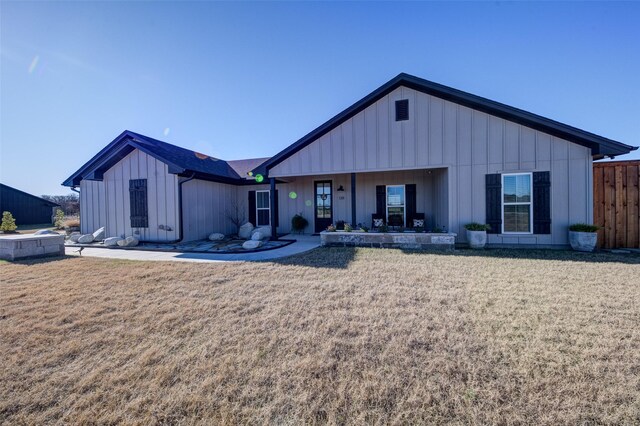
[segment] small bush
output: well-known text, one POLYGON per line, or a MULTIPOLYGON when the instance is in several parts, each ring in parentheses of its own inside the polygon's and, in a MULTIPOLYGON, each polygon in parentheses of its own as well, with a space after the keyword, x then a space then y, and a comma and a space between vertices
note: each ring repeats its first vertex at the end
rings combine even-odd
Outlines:
POLYGON ((389 227, 386 225, 382 225, 377 228, 379 232, 383 233, 387 233, 389 231, 389 227))
POLYGON ((57 209, 55 213, 55 217, 54 224, 57 230, 58 229, 62 229, 64 225, 64 213, 62 209, 57 209))
POLYGON ((569 227, 569 230, 575 232, 584 232, 591 233, 596 232, 601 228, 598 226, 590 224, 578 223, 579 224, 574 224, 569 227))
POLYGON ((482 224, 474 222, 464 225, 464 226, 466 230, 473 231, 487 231, 491 229, 490 225, 486 224, 482 224))
POLYGON ((338 220, 336 223, 336 229, 339 230, 343 230, 345 225, 345 221, 343 220, 338 220))
POLYGON ((344 226, 344 231, 347 232, 352 232, 353 230, 352 226, 348 223, 345 223, 344 226))
POLYGON ((361 225, 359 229, 360 229, 361 232, 369 232, 370 228, 366 226, 362 225, 361 225))
POLYGON ((297 213, 299 214, 294 215, 291 221, 293 231, 302 233, 301 232, 308 226, 308 220, 303 217, 301 213, 297 213))
POLYGON ((326 230, 328 232, 336 232, 336 227, 332 224, 328 226, 326 230))
POLYGON ((2 215, 2 221, 0 225, 0 231, 7 232, 14 232, 17 228, 14 217, 12 215, 9 211, 4 211, 2 215))

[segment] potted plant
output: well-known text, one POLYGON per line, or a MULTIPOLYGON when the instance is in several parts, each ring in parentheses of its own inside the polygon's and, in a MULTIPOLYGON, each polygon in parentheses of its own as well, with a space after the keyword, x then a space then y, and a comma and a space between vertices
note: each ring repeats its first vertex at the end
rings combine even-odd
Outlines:
POLYGON ((569 242, 574 251, 591 252, 595 250, 597 243, 597 232, 599 227, 595 225, 580 223, 574 224, 569 227, 569 242))
POLYGON ((481 249, 485 247, 487 239, 487 235, 486 231, 490 229, 490 226, 486 224, 482 224, 473 222, 465 225, 466 233, 468 242, 470 248, 475 249, 481 249))
POLYGON ((292 230, 295 232, 302 233, 304 229, 308 226, 308 221, 303 217, 301 213, 297 213, 299 214, 294 215, 291 221, 292 226, 292 230))
POLYGON ((336 227, 332 224, 331 224, 327 227, 326 231, 329 232, 336 232, 336 227))

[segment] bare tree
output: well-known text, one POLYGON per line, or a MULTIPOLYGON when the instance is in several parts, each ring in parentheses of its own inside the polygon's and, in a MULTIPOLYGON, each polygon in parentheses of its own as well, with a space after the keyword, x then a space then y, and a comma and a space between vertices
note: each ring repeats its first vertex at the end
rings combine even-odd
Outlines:
POLYGON ((234 201, 231 205, 226 211, 226 217, 236 228, 238 231, 240 226, 246 222, 246 212, 244 203, 239 203, 234 201))
POLYGON ((65 215, 69 216, 73 216, 78 215, 79 211, 79 199, 78 194, 72 193, 65 195, 42 195, 43 199, 59 204, 65 215))

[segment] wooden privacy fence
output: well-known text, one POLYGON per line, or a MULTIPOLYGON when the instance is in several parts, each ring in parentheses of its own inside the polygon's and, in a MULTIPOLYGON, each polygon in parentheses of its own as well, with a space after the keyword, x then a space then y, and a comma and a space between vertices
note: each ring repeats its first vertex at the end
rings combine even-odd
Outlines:
POLYGON ((594 223, 602 228, 598 233, 598 246, 602 248, 640 248, 640 212, 639 208, 640 188, 640 160, 635 161, 622 161, 598 163, 594 163, 593 167, 594 197, 594 223))

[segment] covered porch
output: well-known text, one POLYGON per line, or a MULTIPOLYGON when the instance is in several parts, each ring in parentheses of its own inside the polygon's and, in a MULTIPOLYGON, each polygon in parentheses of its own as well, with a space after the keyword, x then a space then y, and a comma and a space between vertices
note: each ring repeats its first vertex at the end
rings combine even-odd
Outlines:
POLYGON ((395 232, 416 228, 421 231, 438 233, 449 231, 449 201, 448 168, 433 168, 374 172, 360 172, 277 178, 270 179, 274 197, 277 193, 277 211, 271 212, 275 220, 277 214, 279 224, 278 232, 291 232, 291 218, 296 214, 301 214, 310 222, 304 233, 317 234, 325 230, 331 225, 341 228, 343 224, 350 224, 354 229, 364 227, 372 230, 381 226, 395 232))

